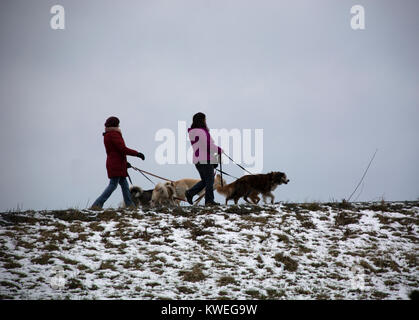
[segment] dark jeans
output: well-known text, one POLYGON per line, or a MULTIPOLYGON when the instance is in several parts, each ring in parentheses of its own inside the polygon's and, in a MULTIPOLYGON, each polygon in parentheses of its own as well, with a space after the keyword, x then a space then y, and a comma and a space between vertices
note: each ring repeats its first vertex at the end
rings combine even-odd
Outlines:
POLYGON ((189 188, 188 193, 192 196, 194 196, 200 192, 205 188, 205 203, 209 203, 214 201, 214 194, 213 190, 214 178, 214 164, 199 164, 199 163, 195 165, 199 173, 201 180, 190 189, 189 188))
POLYGON ((124 201, 126 206, 134 206, 134 203, 132 201, 128 183, 126 177, 113 177, 115 178, 110 178, 110 180, 109 184, 102 194, 99 197, 93 204, 92 206, 103 207, 103 206, 106 201, 117 187, 119 182, 121 187, 124 201))

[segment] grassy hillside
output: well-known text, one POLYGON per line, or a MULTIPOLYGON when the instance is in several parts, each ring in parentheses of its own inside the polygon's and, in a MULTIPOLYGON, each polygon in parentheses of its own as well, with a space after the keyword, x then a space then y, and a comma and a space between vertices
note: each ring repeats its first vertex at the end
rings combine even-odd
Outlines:
POLYGON ((97 212, 82 210, 8 212, 0 214, 0 298, 7 299, 201 299, 408 299, 408 294, 419 287, 419 268, 417 263, 419 202, 414 202, 380 203, 333 203, 281 204, 261 206, 222 206, 213 208, 187 207, 128 210, 109 209, 97 212))

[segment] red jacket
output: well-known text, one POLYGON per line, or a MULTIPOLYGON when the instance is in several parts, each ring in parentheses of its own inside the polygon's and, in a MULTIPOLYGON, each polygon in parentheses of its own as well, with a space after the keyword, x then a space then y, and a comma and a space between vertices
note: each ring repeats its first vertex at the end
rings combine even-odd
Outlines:
POLYGON ((109 178, 118 177, 128 177, 127 168, 127 160, 126 155, 137 156, 139 152, 132 149, 127 148, 120 132, 116 131, 110 131, 103 133, 104 139, 104 143, 107 155, 106 165, 108 176, 109 178))

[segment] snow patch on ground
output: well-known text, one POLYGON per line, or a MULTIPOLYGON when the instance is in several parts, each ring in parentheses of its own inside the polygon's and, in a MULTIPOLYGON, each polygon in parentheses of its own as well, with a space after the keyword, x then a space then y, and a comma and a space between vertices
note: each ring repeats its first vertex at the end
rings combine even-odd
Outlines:
POLYGON ((318 204, 295 204, 289 203, 260 206, 187 207, 131 210, 113 209, 97 212, 82 210, 8 212, 0 214, 0 298, 7 299, 268 299, 408 299, 408 294, 419 287, 419 268, 417 264, 419 207, 418 202, 400 202, 396 203, 318 204), (64 280, 58 288, 53 285, 57 279, 64 280))

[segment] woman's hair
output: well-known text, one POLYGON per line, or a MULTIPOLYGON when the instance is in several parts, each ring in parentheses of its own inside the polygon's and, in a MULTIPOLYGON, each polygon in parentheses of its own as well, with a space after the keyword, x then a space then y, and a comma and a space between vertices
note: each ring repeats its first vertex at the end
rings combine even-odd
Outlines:
POLYGON ((112 116, 110 117, 106 120, 106 121, 104 125, 106 126, 104 127, 118 127, 120 122, 120 121, 117 117, 113 116, 112 116))
POLYGON ((206 125, 206 117, 204 113, 198 112, 200 113, 196 113, 193 117, 193 121, 191 127, 193 129, 197 128, 208 129, 206 125))

